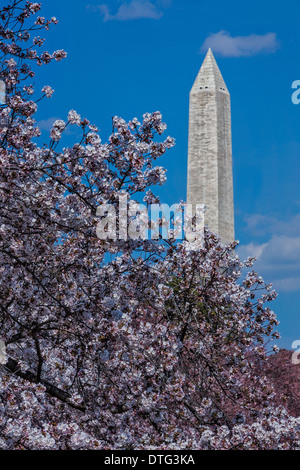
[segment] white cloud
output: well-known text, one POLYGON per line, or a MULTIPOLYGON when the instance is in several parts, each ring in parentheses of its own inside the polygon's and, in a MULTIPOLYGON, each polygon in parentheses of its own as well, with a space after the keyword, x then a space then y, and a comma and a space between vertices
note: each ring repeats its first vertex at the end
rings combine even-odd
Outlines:
POLYGON ((245 217, 246 226, 245 231, 255 236, 258 236, 272 234, 286 235, 294 237, 300 233, 300 213, 297 213, 289 219, 285 221, 279 219, 274 216, 255 214, 249 215, 245 217))
MULTIPOLYGON (((37 125, 41 131, 45 131, 50 132, 53 126, 53 123, 57 120, 62 118, 54 117, 50 117, 47 119, 41 120, 37 122, 37 125)), ((64 131, 64 135, 74 135, 79 134, 78 130, 79 130, 77 126, 71 126, 69 125, 64 131)))
POLYGON ((291 292, 300 291, 300 277, 295 277, 297 278, 291 278, 281 279, 276 281, 276 288, 278 292, 291 292))
POLYGON ((209 47, 217 54, 226 57, 236 57, 249 56, 261 53, 266 53, 275 52, 279 47, 279 42, 275 33, 269 33, 262 35, 253 34, 246 36, 237 36, 235 37, 231 36, 229 32, 223 30, 211 35, 206 38, 200 50, 205 53, 209 47))
POLYGON ((256 244, 252 242, 250 244, 244 245, 239 246, 238 251, 239 251, 239 255, 242 260, 244 260, 249 257, 253 257, 258 258, 262 255, 263 251, 268 244, 267 243, 263 244, 256 244))
POLYGON ((102 13, 104 21, 117 20, 122 21, 135 20, 145 18, 158 20, 163 16, 163 12, 158 7, 165 7, 170 5, 170 0, 160 0, 157 5, 153 1, 147 0, 132 0, 128 2, 122 2, 115 14, 111 14, 111 13, 107 5, 105 4, 94 6, 89 5, 88 8, 92 10, 98 10, 102 13))
POLYGON ((279 292, 291 292, 300 291, 300 213, 296 213, 291 217, 281 220, 273 215, 252 214, 245 217, 246 226, 245 231, 255 240, 256 237, 263 237, 264 241, 263 243, 252 242, 246 245, 242 245, 238 247, 238 253, 241 259, 245 259, 249 256, 256 257, 257 261, 253 268, 268 282, 273 282, 275 289, 279 292))
POLYGON ((40 130, 50 131, 52 129, 53 125, 54 122, 58 119, 60 118, 56 117, 50 117, 50 118, 38 121, 37 124, 40 130))

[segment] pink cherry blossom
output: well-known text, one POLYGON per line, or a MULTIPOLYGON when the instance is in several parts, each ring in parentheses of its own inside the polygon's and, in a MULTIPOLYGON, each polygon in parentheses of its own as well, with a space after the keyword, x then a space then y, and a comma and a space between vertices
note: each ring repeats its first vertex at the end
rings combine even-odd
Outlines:
POLYGON ((40 4, 19 0, 5 0, 0 17, 0 46, 3 56, 0 77, 6 85, 6 103, 0 110, 0 303, 1 340, 6 348, 0 366, 0 448, 10 450, 39 449, 150 449, 227 449, 299 449, 300 418, 289 415, 284 406, 272 405, 275 391, 261 372, 268 350, 268 342, 278 339, 276 316, 268 305, 277 295, 253 269, 254 259, 240 260, 235 251, 237 244, 224 245, 216 235, 206 230, 203 244, 190 245, 187 240, 99 239, 96 232, 98 207, 109 203, 117 214, 119 195, 128 193, 128 205, 143 198, 146 203, 159 203, 154 187, 165 182, 166 170, 155 162, 174 145, 174 139, 161 137, 166 128, 160 112, 147 113, 139 120, 135 117, 128 122, 116 115, 112 122, 113 129, 107 143, 102 141, 97 129, 73 110, 53 124, 48 145, 42 140, 34 117, 39 99, 52 95, 53 90, 47 85, 42 90, 43 96, 35 96, 31 82, 35 73, 31 67, 32 62, 41 65, 66 57, 65 51, 39 52, 34 47, 43 48, 43 43, 35 33, 58 22, 55 18, 36 17, 40 4), (64 131, 69 124, 79 125, 82 138, 71 145, 63 145, 64 131))

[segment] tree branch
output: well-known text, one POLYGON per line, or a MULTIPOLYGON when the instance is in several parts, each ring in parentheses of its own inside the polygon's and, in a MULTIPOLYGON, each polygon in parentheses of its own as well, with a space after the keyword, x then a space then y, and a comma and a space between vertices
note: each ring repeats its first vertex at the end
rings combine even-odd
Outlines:
MULTIPOLYGON (((87 411, 84 406, 73 404, 70 400, 71 396, 68 392, 64 391, 52 384, 45 380, 41 378, 38 380, 38 384, 39 383, 45 386, 47 393, 52 396, 67 404, 73 408, 83 412, 87 411)), ((22 372, 17 362, 13 359, 9 357, 4 365, 4 367, 17 376, 23 379, 33 383, 37 383, 37 378, 37 376, 29 370, 22 372)))

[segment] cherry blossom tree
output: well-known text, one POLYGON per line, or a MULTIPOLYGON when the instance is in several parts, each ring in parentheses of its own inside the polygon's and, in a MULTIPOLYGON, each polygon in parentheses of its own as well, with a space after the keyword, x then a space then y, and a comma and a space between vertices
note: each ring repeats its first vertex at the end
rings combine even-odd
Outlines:
POLYGON ((159 202, 152 187, 165 182, 165 170, 156 164, 156 160, 175 144, 171 137, 161 138, 166 128, 159 112, 145 113, 141 122, 134 118, 128 123, 118 117, 113 118, 113 131, 107 143, 101 141, 97 128, 72 109, 65 120, 57 120, 52 127, 49 144, 41 143, 40 131, 34 118, 39 99, 51 97, 53 90, 46 84, 39 93, 31 83, 39 66, 66 58, 63 49, 52 53, 43 50, 44 40, 38 34, 57 22, 56 17, 48 20, 38 15, 42 5, 22 0, 7 0, 0 12, 1 79, 6 88, 6 96, 0 110, 0 302, 1 339, 6 348, 1 348, 0 381, 0 448, 6 449, 295 449, 299 447, 299 419, 289 415, 283 406, 271 407, 274 392, 263 375, 257 373, 257 363, 266 357, 267 341, 278 338, 276 316, 267 305, 277 295, 253 270, 242 280, 242 268, 251 268, 254 260, 240 261, 235 252, 236 243, 224 246, 217 236, 206 230, 203 245, 192 245, 186 241, 107 238, 97 238, 97 207, 110 203, 118 213, 119 195, 127 193, 129 201, 142 196, 145 203, 159 202), (78 126, 82 132, 81 140, 72 146, 62 147, 61 140, 67 126, 78 126))

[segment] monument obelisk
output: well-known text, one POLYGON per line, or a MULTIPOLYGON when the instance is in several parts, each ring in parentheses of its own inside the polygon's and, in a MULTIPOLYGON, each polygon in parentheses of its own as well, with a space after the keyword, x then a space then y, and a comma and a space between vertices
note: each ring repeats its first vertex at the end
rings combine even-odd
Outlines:
POLYGON ((6 90, 5 84, 1 79, 0 82, 0 104, 5 104, 6 100, 6 98, 5 94, 6 90))
POLYGON ((205 223, 210 231, 219 235, 224 243, 234 242, 234 216, 233 193, 232 162, 231 117, 230 95, 211 50, 209 49, 192 88, 190 92, 189 117, 188 160, 187 202, 193 204, 193 208, 197 204, 206 204, 205 223))

